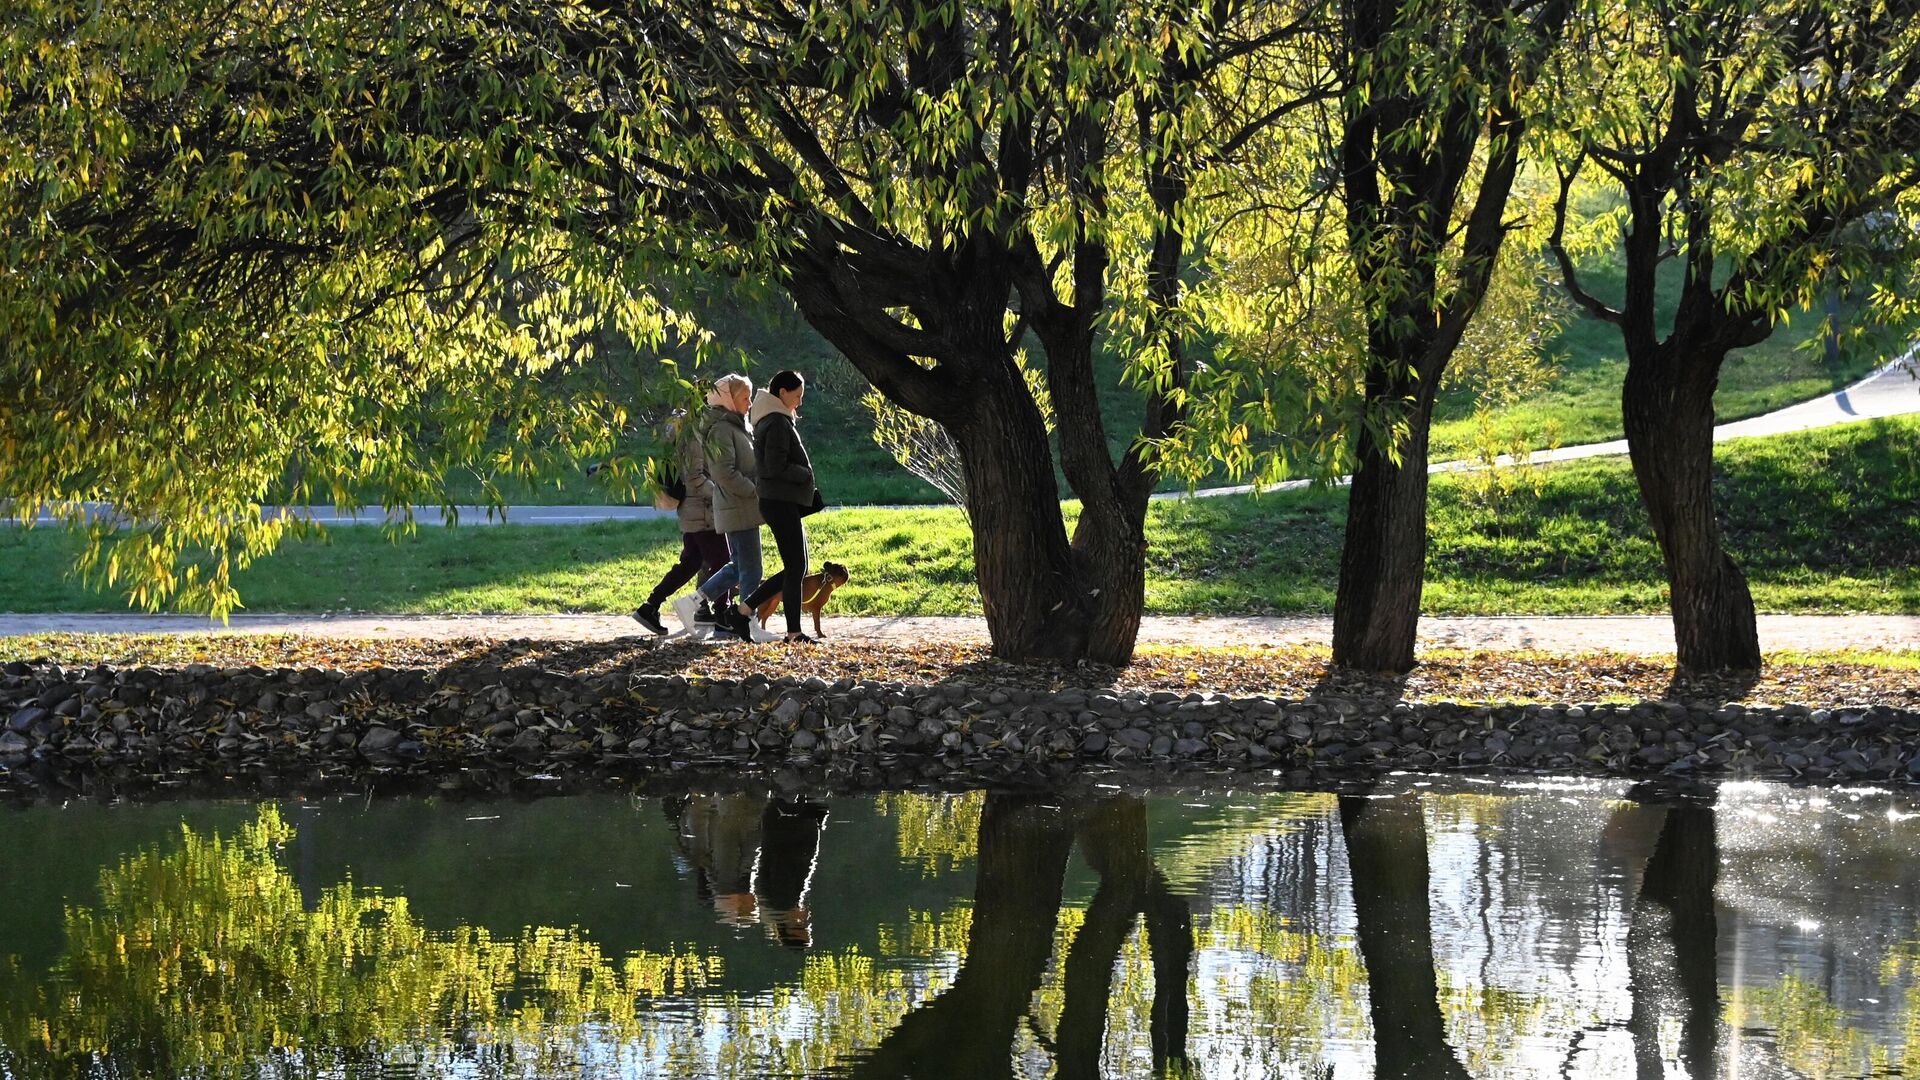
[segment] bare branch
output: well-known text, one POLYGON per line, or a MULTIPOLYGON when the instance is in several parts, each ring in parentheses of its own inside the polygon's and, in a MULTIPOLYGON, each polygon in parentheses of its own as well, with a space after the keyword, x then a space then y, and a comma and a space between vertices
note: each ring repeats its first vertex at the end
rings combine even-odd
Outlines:
POLYGON ((1604 321, 1619 326, 1624 324, 1624 313, 1608 306, 1582 286, 1574 262, 1565 246, 1564 233, 1569 211, 1570 192, 1585 158, 1584 151, 1570 166, 1559 169, 1559 192, 1555 201, 1555 221, 1549 244, 1561 271, 1561 282, 1568 295, 1587 312, 1604 321))

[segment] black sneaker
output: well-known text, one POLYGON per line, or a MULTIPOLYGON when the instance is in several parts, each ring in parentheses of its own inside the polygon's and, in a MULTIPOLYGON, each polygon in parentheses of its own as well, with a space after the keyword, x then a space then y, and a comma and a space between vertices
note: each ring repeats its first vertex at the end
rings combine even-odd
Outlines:
POLYGON ((708 603, 702 602, 696 612, 694 621, 699 624, 706 624, 711 625, 716 624, 718 620, 715 612, 708 603))
POLYGON ((665 635, 667 631, 665 624, 661 622, 657 605, 649 603, 634 610, 631 617, 655 635, 665 635))
POLYGON ((751 644, 754 640, 752 633, 753 620, 751 616, 740 612, 737 607, 730 606, 721 614, 724 618, 723 625, 742 641, 751 644))

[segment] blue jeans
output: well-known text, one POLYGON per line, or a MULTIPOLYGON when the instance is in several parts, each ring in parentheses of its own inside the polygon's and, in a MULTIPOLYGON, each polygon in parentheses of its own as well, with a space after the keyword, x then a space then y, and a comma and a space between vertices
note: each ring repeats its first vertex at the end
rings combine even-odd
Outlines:
POLYGON ((711 603, 718 605, 723 603, 729 589, 737 587, 739 594, 743 599, 761 584, 763 571, 759 527, 729 532, 725 534, 731 562, 708 578, 697 590, 711 603))

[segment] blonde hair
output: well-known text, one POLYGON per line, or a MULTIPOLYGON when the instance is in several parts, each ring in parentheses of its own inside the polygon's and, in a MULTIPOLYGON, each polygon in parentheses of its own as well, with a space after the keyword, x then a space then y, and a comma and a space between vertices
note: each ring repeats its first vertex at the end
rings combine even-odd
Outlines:
POLYGON ((708 403, 718 406, 725 406, 729 404, 736 388, 743 390, 750 395, 752 391, 752 382, 745 375, 737 373, 729 373, 715 380, 714 389, 708 396, 708 403))

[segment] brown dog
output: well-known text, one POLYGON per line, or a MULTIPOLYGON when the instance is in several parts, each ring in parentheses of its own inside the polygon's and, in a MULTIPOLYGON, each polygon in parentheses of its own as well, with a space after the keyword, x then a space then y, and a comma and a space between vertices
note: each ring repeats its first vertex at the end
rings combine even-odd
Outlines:
MULTIPOLYGON (((802 581, 802 610, 812 616, 815 638, 824 636, 821 629, 821 613, 833 591, 848 581, 849 577, 846 567, 835 562, 822 562, 821 572, 807 575, 802 581)), ((764 628, 769 618, 782 607, 784 591, 776 589, 773 594, 760 604, 757 610, 758 624, 764 628)))

